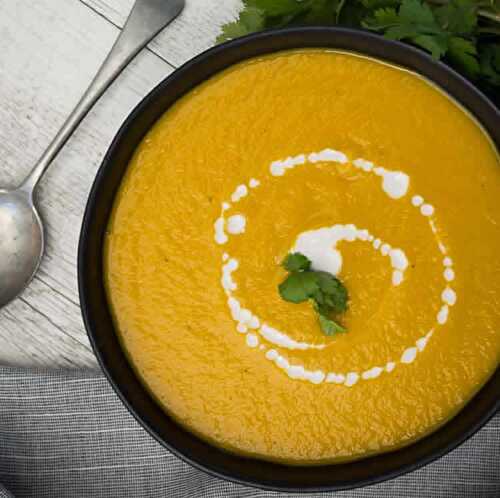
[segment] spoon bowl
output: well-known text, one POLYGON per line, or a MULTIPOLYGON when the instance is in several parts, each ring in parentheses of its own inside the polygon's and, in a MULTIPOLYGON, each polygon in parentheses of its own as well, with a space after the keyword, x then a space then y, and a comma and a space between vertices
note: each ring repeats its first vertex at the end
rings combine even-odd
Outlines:
POLYGON ((31 195, 19 189, 13 190, 0 190, 0 282, 0 308, 19 295, 26 286, 32 279, 39 266, 44 251, 44 236, 42 223, 39 215, 32 201, 31 195))

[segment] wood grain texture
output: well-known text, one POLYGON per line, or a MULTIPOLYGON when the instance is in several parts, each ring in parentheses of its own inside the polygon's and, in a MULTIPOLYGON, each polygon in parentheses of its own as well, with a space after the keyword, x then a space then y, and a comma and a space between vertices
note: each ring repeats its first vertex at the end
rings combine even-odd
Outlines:
MULTIPOLYGON (((41 213, 46 224, 47 246, 45 255, 38 275, 22 296, 0 311, 0 364, 31 365, 50 367, 94 367, 96 362, 83 327, 78 301, 76 270, 76 255, 80 226, 87 195, 101 160, 112 138, 128 113, 153 87, 174 69, 171 65, 150 50, 144 50, 119 78, 86 119, 55 161, 36 193, 41 213)), ((79 0, 40 0, 36 2, 0 0, 0 184, 13 186, 21 180, 35 162, 78 100, 111 46, 119 31, 114 22, 106 18, 112 11, 112 5, 105 14, 79 0)), ((125 17, 132 3, 120 1, 119 15, 125 17)))
MULTIPOLYGON (((182 64, 194 56, 214 45, 216 37, 220 31, 220 26, 236 17, 242 5, 241 0, 186 0, 186 6, 181 15, 166 29, 153 40, 149 46, 152 51, 176 67, 182 64)), ((80 0, 88 6, 114 24, 122 27, 135 0, 80 0)))

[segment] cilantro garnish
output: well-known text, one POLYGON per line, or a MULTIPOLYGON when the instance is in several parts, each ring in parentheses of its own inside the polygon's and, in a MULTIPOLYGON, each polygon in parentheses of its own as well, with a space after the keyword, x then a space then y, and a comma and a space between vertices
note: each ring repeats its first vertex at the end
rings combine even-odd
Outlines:
POLYGON ((428 52, 436 59, 442 59, 464 75, 477 83, 498 102, 498 90, 493 87, 500 86, 500 0, 243 0, 244 7, 237 20, 223 26, 218 41, 231 39, 265 29, 297 25, 339 25, 369 29, 380 33, 388 38, 413 44, 428 52))
POLYGON ((327 272, 311 270, 311 261, 301 253, 290 253, 281 264, 289 273, 287 277, 279 286, 279 293, 284 300, 297 304, 311 299, 315 310, 318 314, 319 324, 324 334, 330 336, 347 330, 331 317, 347 310, 348 293, 346 289, 339 279, 327 272))
POLYGON ((297 252, 297 253, 289 253, 283 262, 282 265, 287 271, 291 272, 305 270, 309 270, 311 266, 311 261, 307 257, 302 254, 297 252))

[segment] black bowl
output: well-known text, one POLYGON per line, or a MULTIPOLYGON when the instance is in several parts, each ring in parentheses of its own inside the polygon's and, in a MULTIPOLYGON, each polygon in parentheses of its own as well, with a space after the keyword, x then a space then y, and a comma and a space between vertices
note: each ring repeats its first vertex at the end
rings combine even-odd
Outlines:
POLYGON ((233 64, 248 58, 281 50, 308 47, 329 47, 368 55, 412 70, 426 77, 443 89, 474 115, 489 133, 498 148, 500 143, 499 113, 488 100, 461 76, 418 50, 368 33, 346 29, 314 27, 310 28, 295 28, 256 34, 215 47, 191 60, 158 85, 135 109, 124 123, 106 154, 91 191, 83 220, 78 257, 79 289, 83 316, 92 346, 103 370, 124 404, 149 433, 173 453, 192 465, 213 475, 235 482, 273 490, 307 492, 348 489, 386 480, 418 468, 445 454, 466 440, 500 409, 500 368, 465 407, 451 420, 435 432, 404 448, 350 463, 310 467, 290 466, 237 456, 218 449, 189 432, 172 420, 150 395, 134 372, 121 348, 111 317, 103 283, 102 253, 104 237, 114 198, 130 159, 138 144, 160 116, 180 97, 206 79, 233 64))

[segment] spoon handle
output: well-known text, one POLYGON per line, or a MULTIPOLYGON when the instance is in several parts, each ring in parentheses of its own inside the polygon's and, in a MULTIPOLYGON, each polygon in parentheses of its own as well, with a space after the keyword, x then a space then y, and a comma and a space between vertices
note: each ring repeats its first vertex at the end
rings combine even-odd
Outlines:
POLYGON ((54 158, 95 103, 115 79, 140 50, 181 12, 184 5, 184 0, 136 0, 129 16, 121 32, 108 55, 88 88, 75 108, 69 116, 41 157, 19 188, 31 197, 34 189, 54 158))

